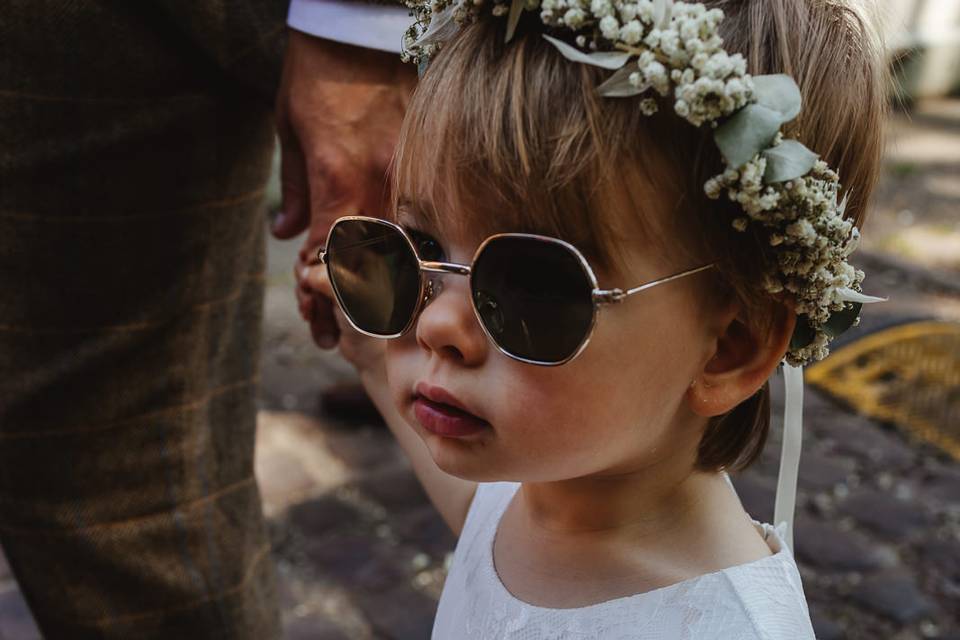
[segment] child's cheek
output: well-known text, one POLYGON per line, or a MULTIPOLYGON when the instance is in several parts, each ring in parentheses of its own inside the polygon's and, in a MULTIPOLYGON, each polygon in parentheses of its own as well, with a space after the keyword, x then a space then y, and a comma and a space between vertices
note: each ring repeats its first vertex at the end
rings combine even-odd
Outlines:
POLYGON ((414 359, 409 351, 403 343, 407 337, 387 341, 384 358, 388 384, 391 395, 398 409, 402 411, 403 405, 411 398, 417 379, 417 373, 414 367, 414 359))

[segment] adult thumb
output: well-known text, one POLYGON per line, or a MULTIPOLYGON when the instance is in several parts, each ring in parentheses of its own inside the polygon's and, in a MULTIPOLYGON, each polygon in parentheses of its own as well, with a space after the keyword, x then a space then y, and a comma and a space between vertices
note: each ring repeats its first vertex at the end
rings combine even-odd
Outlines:
POLYGON ((301 148, 294 138, 290 137, 285 140, 281 136, 281 187, 282 201, 281 208, 271 226, 272 235, 280 239, 290 239, 306 229, 310 220, 310 198, 306 164, 301 148))

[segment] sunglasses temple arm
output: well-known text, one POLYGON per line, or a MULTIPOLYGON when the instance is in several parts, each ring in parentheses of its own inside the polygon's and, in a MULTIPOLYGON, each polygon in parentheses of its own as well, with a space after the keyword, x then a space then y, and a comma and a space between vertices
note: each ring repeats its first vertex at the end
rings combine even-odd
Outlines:
POLYGON ((626 297, 668 282, 701 272, 714 267, 715 262, 662 278, 658 279, 624 291, 620 289, 604 290, 596 290, 594 293, 594 299, 601 303, 614 303, 622 301, 626 297))

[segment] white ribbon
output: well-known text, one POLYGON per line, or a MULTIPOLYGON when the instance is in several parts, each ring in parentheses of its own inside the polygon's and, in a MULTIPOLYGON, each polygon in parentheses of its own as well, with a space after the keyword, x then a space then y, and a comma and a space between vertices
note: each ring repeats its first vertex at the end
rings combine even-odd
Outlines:
POLYGON ((793 538, 793 524, 795 509, 799 463, 802 445, 803 379, 802 368, 790 366, 784 362, 783 370, 784 380, 785 400, 781 456, 774 511, 774 524, 782 533, 784 540, 792 553, 794 549, 793 538))

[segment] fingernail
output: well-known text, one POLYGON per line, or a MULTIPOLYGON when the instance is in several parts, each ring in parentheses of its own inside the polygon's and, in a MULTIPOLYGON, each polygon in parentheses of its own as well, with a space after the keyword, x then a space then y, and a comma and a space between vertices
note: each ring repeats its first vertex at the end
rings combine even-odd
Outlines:
POLYGON ((301 276, 301 280, 307 280, 309 276, 310 272, 310 267, 303 267, 303 268, 300 275, 301 276))
POLYGON ((320 336, 318 342, 320 347, 326 349, 330 349, 336 346, 337 342, 334 336, 327 334, 320 336))

